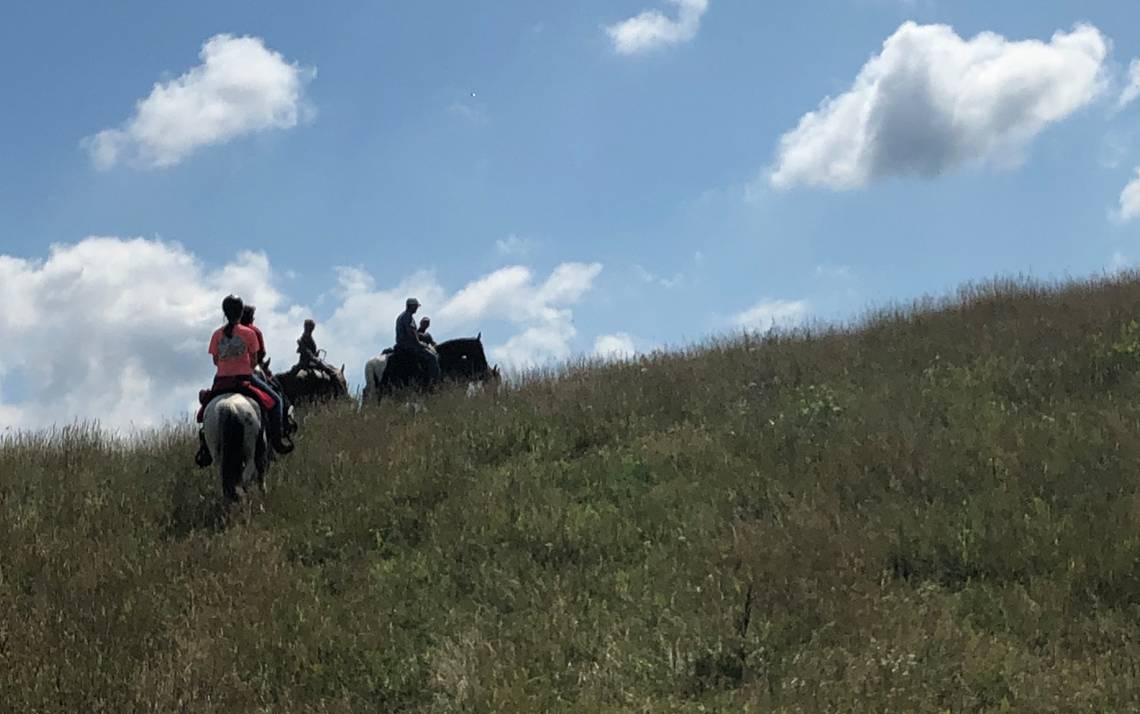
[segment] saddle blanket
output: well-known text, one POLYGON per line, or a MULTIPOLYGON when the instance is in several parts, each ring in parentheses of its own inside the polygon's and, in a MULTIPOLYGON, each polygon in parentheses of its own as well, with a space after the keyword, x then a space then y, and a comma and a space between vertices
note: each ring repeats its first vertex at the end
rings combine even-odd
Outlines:
POLYGON ((200 407, 197 413, 196 421, 201 424, 204 419, 205 408, 213 398, 225 394, 236 393, 252 398, 260 405, 262 409, 268 411, 274 409, 276 405, 275 398, 246 379, 231 377, 216 377, 211 388, 199 392, 200 407))

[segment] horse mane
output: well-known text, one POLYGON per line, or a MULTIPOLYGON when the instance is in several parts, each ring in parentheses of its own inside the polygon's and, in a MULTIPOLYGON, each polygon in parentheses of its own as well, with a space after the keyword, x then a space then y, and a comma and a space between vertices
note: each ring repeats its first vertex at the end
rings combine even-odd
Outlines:
POLYGON ((437 350, 449 351, 454 350, 458 351, 477 350, 482 351, 482 346, 481 337, 473 337, 471 338, 454 338, 437 344, 437 350))

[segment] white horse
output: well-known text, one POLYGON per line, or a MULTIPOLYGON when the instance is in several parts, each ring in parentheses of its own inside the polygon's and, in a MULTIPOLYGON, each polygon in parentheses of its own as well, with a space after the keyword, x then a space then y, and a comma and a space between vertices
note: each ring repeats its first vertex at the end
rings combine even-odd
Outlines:
POLYGON ((388 354, 381 354, 367 361, 365 366, 364 385, 362 396, 362 404, 374 403, 379 401, 381 380, 387 365, 388 354))
POLYGON ((206 441, 213 460, 219 467, 224 498, 228 501, 236 501, 239 497, 238 486, 246 491, 253 482, 264 492, 264 477, 268 462, 268 446, 262 426, 259 405, 250 398, 240 394, 224 394, 213 398, 205 408, 204 425, 206 441))

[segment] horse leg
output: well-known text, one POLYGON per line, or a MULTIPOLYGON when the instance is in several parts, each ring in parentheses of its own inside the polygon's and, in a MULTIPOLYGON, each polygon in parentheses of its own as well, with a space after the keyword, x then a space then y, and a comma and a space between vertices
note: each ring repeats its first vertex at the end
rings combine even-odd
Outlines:
POLYGON ((259 489, 264 496, 266 490, 265 474, 268 469, 269 461, 269 448, 264 434, 261 434, 257 440, 253 462, 254 462, 255 476, 259 489))

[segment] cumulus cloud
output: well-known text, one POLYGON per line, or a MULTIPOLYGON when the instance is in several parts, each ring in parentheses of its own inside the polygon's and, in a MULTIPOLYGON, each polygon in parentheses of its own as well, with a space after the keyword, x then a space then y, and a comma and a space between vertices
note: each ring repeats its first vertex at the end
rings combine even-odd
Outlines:
POLYGON ((623 55, 636 55, 664 47, 690 41, 695 37, 699 29, 701 19, 708 9, 709 0, 667 0, 677 7, 677 18, 671 18, 657 10, 647 10, 633 17, 607 27, 606 31, 612 41, 615 51, 623 55))
POLYGON ((863 66, 850 89, 837 97, 825 99, 818 108, 802 117, 797 127, 780 138, 777 161, 768 179, 779 188, 805 184, 839 190, 857 188, 884 177, 909 176, 933 177, 970 162, 1016 163, 1031 140, 1049 125, 1063 119, 1100 96, 1106 86, 1104 66, 1110 43, 1094 26, 1079 25, 1069 32, 1056 32, 1048 43, 1036 40, 1011 41, 989 31, 965 41, 948 26, 905 23, 885 42, 881 52, 863 66))
POLYGON ((595 339, 594 354, 602 359, 611 360, 618 360, 627 359, 636 353, 635 341, 632 336, 623 332, 612 334, 600 335, 595 339))
POLYGON ((563 360, 570 356, 570 343, 577 334, 570 308, 592 289, 595 280, 602 270, 602 265, 597 263, 565 263, 556 267, 544 281, 538 282, 530 269, 522 266, 511 266, 500 269, 466 286, 445 303, 439 312, 442 319, 452 324, 473 324, 477 317, 500 320, 520 326, 523 331, 503 344, 491 347, 491 356, 515 368, 526 368, 542 362, 563 360))
POLYGON ((204 338, 212 330, 219 308, 218 297, 237 290, 261 304, 270 315, 280 302, 266 256, 246 252, 224 267, 209 271, 179 245, 141 239, 89 238, 76 244, 53 246, 46 261, 38 262, 0 255, 0 337, 8 347, 0 357, 0 378, 19 376, 26 397, 16 404, 0 405, 6 426, 37 426, 74 417, 97 418, 116 426, 152 426, 164 415, 186 414, 198 389, 211 376, 204 338))
POLYGON ((807 314, 809 306, 806 301, 797 300, 765 299, 732 317, 732 323, 739 328, 752 331, 765 331, 772 328, 784 328, 793 327, 803 322, 807 314))
POLYGON ((1129 221, 1140 218, 1140 169, 1137 169, 1137 174, 1135 178, 1124 187, 1119 199, 1119 209, 1117 215, 1121 221, 1129 221))
POLYGON ((175 79, 154 85, 150 94, 136 103, 135 114, 120 127, 102 130, 82 142, 97 167, 105 170, 121 162, 152 168, 163 168, 176 165, 198 148, 227 142, 241 136, 273 129, 286 129, 295 127, 308 110, 304 102, 304 90, 316 73, 314 69, 287 62, 279 53, 268 49, 261 38, 218 34, 204 43, 199 54, 201 63, 175 79))
POLYGON ((179 244, 138 238, 91 237, 77 243, 53 246, 46 259, 37 261, 0 254, 0 340, 7 347, 0 359, 0 427, 33 428, 80 419, 96 419, 109 428, 151 427, 167 418, 184 419, 194 409, 198 389, 208 384, 214 370, 206 353, 207 336, 220 324, 220 298, 233 291, 257 306, 257 322, 263 331, 276 369, 285 369, 295 361, 295 343, 305 317, 317 317, 317 341, 334 363, 347 365, 350 382, 357 383, 364 361, 394 341, 394 321, 409 296, 417 296, 435 319, 437 337, 472 335, 483 328, 504 336, 491 341, 491 355, 518 367, 568 357, 575 332, 571 307, 591 290, 601 265, 571 263, 560 265, 542 280, 529 269, 516 265, 477 279, 451 294, 428 272, 415 273, 396 286, 380 287, 366 270, 342 266, 325 298, 334 306, 318 316, 311 307, 291 302, 266 254, 245 251, 223 266, 210 268, 179 244))
POLYGON ((1118 108, 1123 108, 1137 99, 1140 95, 1140 59, 1135 59, 1131 61, 1127 79, 1128 83, 1118 99, 1118 108))

